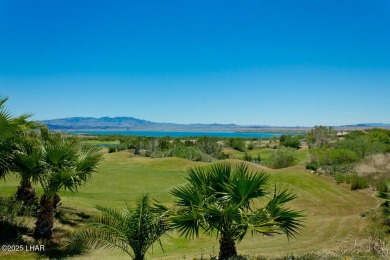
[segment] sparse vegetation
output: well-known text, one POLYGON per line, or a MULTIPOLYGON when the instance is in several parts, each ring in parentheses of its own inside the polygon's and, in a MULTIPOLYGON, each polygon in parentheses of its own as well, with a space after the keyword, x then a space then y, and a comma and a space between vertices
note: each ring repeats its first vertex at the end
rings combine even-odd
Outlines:
POLYGON ((300 148, 301 145, 300 136, 296 135, 296 136, 287 135, 283 134, 284 135, 281 135, 279 139, 280 143, 280 145, 286 146, 287 147, 296 148, 296 149, 300 148))
POLYGON ((280 147, 280 148, 275 151, 276 152, 271 153, 269 160, 269 164, 274 168, 277 169, 291 166, 295 164, 296 162, 296 152, 294 148, 284 147, 280 147))

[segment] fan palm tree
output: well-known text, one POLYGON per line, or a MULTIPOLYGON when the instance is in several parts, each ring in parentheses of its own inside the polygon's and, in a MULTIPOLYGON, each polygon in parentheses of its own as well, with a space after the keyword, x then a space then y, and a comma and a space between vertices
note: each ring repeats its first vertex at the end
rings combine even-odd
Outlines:
POLYGON ((27 120, 32 116, 29 114, 24 114, 15 118, 5 107, 8 97, 0 96, 0 178, 5 177, 5 174, 11 170, 13 166, 15 155, 14 153, 16 149, 15 145, 19 143, 19 138, 24 135, 27 131, 37 127, 38 124, 35 122, 27 120))
POLYGON ((118 248, 129 255, 133 260, 143 260, 147 251, 155 242, 159 242, 161 247, 160 237, 168 231, 168 226, 164 224, 163 215, 156 214, 150 202, 149 196, 145 194, 138 200, 135 209, 128 207, 124 210, 119 210, 102 206, 95 206, 103 215, 94 219, 87 228, 81 231, 73 237, 79 240, 80 238, 95 248, 118 248))
POLYGON ((20 185, 16 193, 16 198, 24 204, 22 205, 32 205, 35 199, 35 190, 31 183, 39 182, 39 176, 42 174, 43 170, 41 166, 42 152, 42 148, 40 140, 35 136, 27 136, 21 137, 19 142, 15 144, 14 161, 13 171, 20 176, 20 185))
POLYGON ((52 237, 53 217, 56 206, 59 201, 58 192, 62 190, 69 190, 75 193, 78 188, 86 182, 91 173, 95 172, 98 165, 102 159, 102 155, 99 148, 95 146, 81 143, 78 139, 72 137, 68 137, 58 133, 42 132, 43 141, 41 166, 44 172, 39 176, 39 180, 43 189, 43 194, 41 198, 41 210, 38 215, 34 232, 34 237, 37 239, 41 238, 48 239, 52 237))
POLYGON ((240 164, 233 167, 226 163, 219 163, 205 168, 196 167, 188 170, 187 185, 173 189, 171 193, 175 198, 175 208, 167 211, 168 219, 172 228, 178 229, 181 234, 187 237, 199 236, 200 229, 210 236, 216 235, 220 244, 219 259, 228 259, 237 255, 236 243, 242 240, 249 230, 253 234, 257 233, 271 236, 280 233, 286 234, 288 238, 298 234, 302 223, 302 213, 283 207, 288 202, 297 197, 285 190, 277 193, 276 186, 264 207, 256 208, 255 200, 267 197, 266 185, 269 177, 265 172, 251 172, 246 164, 240 164))

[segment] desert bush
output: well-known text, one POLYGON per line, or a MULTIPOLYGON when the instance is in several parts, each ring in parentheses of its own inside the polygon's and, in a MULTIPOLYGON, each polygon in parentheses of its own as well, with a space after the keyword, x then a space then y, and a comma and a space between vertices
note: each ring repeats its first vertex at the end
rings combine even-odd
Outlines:
POLYGON ((375 128, 367 131, 370 138, 372 140, 378 141, 382 143, 389 144, 390 144, 390 130, 386 129, 375 128))
POLYGON ((377 140, 370 139, 370 137, 366 135, 364 136, 359 136, 361 135, 351 138, 347 138, 338 142, 335 148, 339 148, 348 150, 352 151, 362 159, 368 156, 381 153, 385 153, 389 151, 389 149, 388 145, 377 140))
POLYGON ((379 182, 376 187, 378 192, 385 193, 390 193, 390 185, 389 187, 390 180, 383 180, 379 182))
POLYGON ((311 170, 317 171, 318 167, 318 164, 315 162, 310 162, 306 164, 306 169, 311 170))
POLYGON ((171 143, 170 143, 168 138, 161 138, 159 139, 158 140, 158 149, 162 151, 168 150, 172 147, 171 143))
POLYGON ((379 190, 380 190, 382 185, 386 185, 386 183, 390 178, 390 154, 378 154, 367 157, 357 164, 355 168, 356 173, 360 176, 363 176, 369 179, 371 185, 379 190))
POLYGON ((116 150, 119 151, 123 151, 128 149, 127 145, 125 144, 119 144, 118 146, 117 144, 116 150))
POLYGON ((343 183, 347 181, 348 177, 346 174, 340 173, 336 173, 334 176, 334 178, 337 184, 343 183))
POLYGON ((194 146, 195 144, 193 141, 189 140, 185 140, 184 143, 185 146, 194 146))
POLYGON ((256 146, 252 143, 249 143, 247 147, 248 150, 253 150, 255 147, 256 146))
POLYGON ((247 154, 248 153, 245 153, 243 159, 245 161, 251 162, 252 160, 252 156, 247 154))
POLYGON ((352 151, 345 149, 336 149, 332 148, 328 149, 322 148, 314 148, 310 150, 311 162, 313 163, 317 163, 318 166, 332 166, 346 164, 350 164, 355 162, 359 159, 357 155, 352 151))
POLYGON ((245 152, 245 144, 243 139, 239 138, 229 138, 229 141, 228 142, 229 146, 236 150, 243 152, 245 152))
POLYGON ((197 149, 206 154, 217 159, 219 159, 222 153, 222 146, 219 144, 218 144, 216 139, 215 138, 207 137, 201 137, 196 141, 196 145, 195 145, 197 149))
POLYGON ((210 162, 216 160, 212 157, 204 153, 198 149, 194 147, 190 147, 183 145, 178 145, 170 150, 164 154, 164 157, 177 157, 187 159, 193 161, 199 161, 210 162))
POLYGON ((111 144, 108 148, 108 153, 118 152, 117 151, 117 147, 112 145, 111 144))
POLYGON ((369 182, 367 178, 365 177, 360 176, 356 174, 354 174, 349 177, 349 181, 351 185, 351 190, 354 190, 368 188, 369 186, 369 182))
POLYGON ((270 154, 269 163, 273 168, 282 168, 291 166, 295 164, 296 160, 296 150, 293 148, 285 147, 281 147, 276 151, 270 154))
POLYGON ((280 145, 282 145, 288 147, 296 148, 296 149, 300 148, 301 143, 300 142, 300 136, 296 136, 284 135, 284 134, 280 136, 280 145))

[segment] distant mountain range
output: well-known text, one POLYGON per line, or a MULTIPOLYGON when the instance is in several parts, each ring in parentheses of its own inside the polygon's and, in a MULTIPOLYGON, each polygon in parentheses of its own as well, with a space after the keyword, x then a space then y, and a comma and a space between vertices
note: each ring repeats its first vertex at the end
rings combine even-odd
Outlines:
POLYGON ((340 127, 390 127, 390 124, 378 123, 362 123, 358 124, 350 125, 344 125, 340 127))
MULTIPOLYGON (((225 124, 186 124, 164 123, 158 123, 132 117, 103 117, 99 118, 87 117, 72 117, 68 118, 46 120, 40 121, 53 130, 116 130, 153 131, 213 131, 268 131, 272 129, 275 130, 291 130, 304 131, 310 129, 310 127, 279 127, 263 125, 247 125, 225 124)), ((390 124, 374 123, 364 123, 360 124, 339 126, 336 128, 360 128, 383 127, 390 127, 390 124)))
POLYGON ((73 117, 69 118, 47 120, 41 121, 51 129, 56 130, 76 130, 80 129, 103 130, 152 130, 177 130, 175 131, 184 130, 228 130, 239 129, 243 127, 241 126, 233 124, 186 124, 164 123, 158 123, 131 117, 103 117, 99 118, 87 117, 73 117))

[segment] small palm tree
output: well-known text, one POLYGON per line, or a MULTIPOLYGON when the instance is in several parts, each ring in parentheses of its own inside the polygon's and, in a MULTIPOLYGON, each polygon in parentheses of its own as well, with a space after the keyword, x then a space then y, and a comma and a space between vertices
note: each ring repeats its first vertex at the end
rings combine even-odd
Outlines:
POLYGON ((86 182, 91 173, 95 172, 98 165, 102 159, 102 155, 99 148, 95 146, 81 143, 77 138, 68 137, 58 133, 51 133, 43 131, 42 134, 43 141, 42 150, 42 159, 41 161, 43 173, 39 176, 39 180, 43 189, 43 194, 41 198, 41 209, 38 215, 33 237, 37 239, 41 238, 46 239, 50 239, 52 235, 53 219, 55 209, 59 201, 58 192, 62 190, 69 190, 75 193, 78 188, 86 182))
POLYGON ((283 205, 297 197, 287 191, 277 192, 275 188, 269 200, 264 207, 256 209, 254 201, 258 199, 264 199, 268 194, 266 187, 268 176, 265 172, 251 172, 246 164, 240 164, 233 167, 226 163, 219 163, 206 168, 192 168, 188 170, 187 185, 173 189, 171 192, 175 198, 175 208, 167 212, 169 221, 173 228, 178 229, 181 234, 187 237, 198 236, 201 229, 210 236, 215 235, 219 238, 220 248, 219 259, 227 259, 237 256, 236 243, 242 240, 248 231, 272 236, 276 234, 283 233, 290 237, 298 234, 301 226, 302 213, 283 207, 283 205))
POLYGON ((124 210, 119 210, 102 206, 95 206, 103 215, 94 219, 87 228, 74 235, 79 240, 85 241, 95 248, 118 248, 130 256, 133 260, 143 260, 147 251, 155 242, 159 242, 161 247, 160 237, 168 231, 168 226, 163 223, 163 215, 159 215, 151 206, 149 196, 144 194, 137 202, 135 209, 128 207, 124 210))

